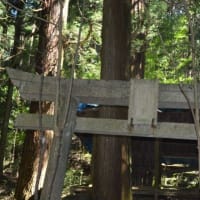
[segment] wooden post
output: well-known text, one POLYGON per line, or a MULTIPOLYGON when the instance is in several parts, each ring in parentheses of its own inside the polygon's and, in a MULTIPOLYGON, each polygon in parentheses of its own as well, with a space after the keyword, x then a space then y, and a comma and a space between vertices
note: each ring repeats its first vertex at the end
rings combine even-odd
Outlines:
POLYGON ((67 166, 67 162, 68 156, 70 149, 72 137, 75 128, 77 103, 73 100, 70 105, 70 109, 68 118, 63 130, 61 130, 60 134, 56 134, 53 139, 53 141, 50 153, 48 165, 44 184, 40 200, 57 200, 61 199, 61 194, 64 182, 65 175, 67 166))

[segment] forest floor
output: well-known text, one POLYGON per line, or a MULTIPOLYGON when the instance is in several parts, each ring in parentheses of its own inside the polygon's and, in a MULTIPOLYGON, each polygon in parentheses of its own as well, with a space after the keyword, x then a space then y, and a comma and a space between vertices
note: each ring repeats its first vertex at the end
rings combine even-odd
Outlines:
MULTIPOLYGON (((16 184, 16 178, 11 177, 8 175, 4 175, 0 180, 0 200, 14 200, 14 192, 16 184)), ((89 195, 90 197, 89 193, 85 192, 82 193, 74 194, 61 198, 64 200, 88 200, 90 199, 89 195)))
MULTIPOLYGON (((16 185, 16 178, 13 177, 7 174, 2 177, 1 176, 0 183, 0 200, 14 200, 14 193, 16 185)), ((75 194, 75 193, 62 198, 62 200, 90 200, 90 193, 88 191, 84 191, 80 192, 79 190, 79 192, 75 194)))
POLYGON ((13 200, 15 185, 16 187, 16 178, 12 176, 9 174, 5 174, 2 178, 1 176, 0 183, 0 199, 3 200, 13 200))
MULTIPOLYGON (((14 192, 16 184, 16 179, 8 176, 7 175, 2 178, 1 177, 0 184, 0 200, 14 200, 14 192)), ((62 200, 90 200, 90 194, 87 192, 80 192, 80 193, 68 195, 68 196, 62 198, 62 200)))
MULTIPOLYGON (((81 145, 80 140, 76 137, 75 137, 72 142, 72 147, 73 147, 70 153, 68 162, 69 162, 70 169, 67 170, 67 175, 65 179, 64 188, 62 196, 63 196, 62 200, 88 200, 90 199, 89 194, 87 187, 81 186, 83 187, 79 187, 80 183, 83 185, 88 185, 89 180, 91 155, 87 152, 85 151, 81 145)), ((6 172, 4 170, 4 174, 0 179, 0 200, 14 200, 14 194, 17 180, 16 176, 13 176, 14 171, 11 169, 7 169, 6 172)))

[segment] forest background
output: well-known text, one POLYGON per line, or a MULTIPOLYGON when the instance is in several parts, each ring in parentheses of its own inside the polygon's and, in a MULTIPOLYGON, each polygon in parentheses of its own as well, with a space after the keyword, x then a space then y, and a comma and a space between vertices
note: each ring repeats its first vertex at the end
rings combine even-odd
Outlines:
MULTIPOLYGON (((193 77, 199 74, 199 60, 198 56, 200 48, 200 36, 199 32, 200 14, 200 3, 194 0, 192 1, 150 0, 141 2, 143 8, 137 11, 133 9, 131 17, 131 33, 130 64, 136 63, 141 58, 140 62, 145 64, 144 77, 147 79, 157 79, 162 83, 192 83, 193 77)), ((14 68, 29 72, 35 73, 35 61, 37 58, 37 49, 39 38, 38 24, 45 19, 40 17, 43 6, 42 1, 27 0, 25 1, 10 0, 10 1, 0 1, 0 131, 0 173, 1 177, 8 173, 16 178, 18 174, 24 141, 25 133, 14 128, 14 121, 18 113, 28 112, 30 106, 30 102, 24 101, 20 98, 18 91, 13 87, 8 78, 6 71, 6 67, 14 68)), ((61 72, 62 77, 69 78, 71 69, 74 63, 74 57, 77 45, 77 41, 80 24, 82 25, 81 37, 75 71, 75 78, 80 79, 100 79, 101 65, 101 52, 102 42, 101 38, 103 1, 85 0, 83 7, 82 1, 75 0, 69 2, 69 4, 67 20, 63 26, 63 67, 61 72)), ((89 166, 91 155, 79 141, 71 155, 76 154, 67 173, 66 186, 85 182, 89 183, 88 174, 83 172, 83 168, 80 164, 87 163, 89 166)), ((134 8, 134 0, 132 4, 134 8)))

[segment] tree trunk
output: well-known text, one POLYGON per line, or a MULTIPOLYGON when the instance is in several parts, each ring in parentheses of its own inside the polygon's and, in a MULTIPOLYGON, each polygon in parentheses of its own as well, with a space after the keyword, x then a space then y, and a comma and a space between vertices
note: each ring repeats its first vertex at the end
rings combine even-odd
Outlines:
MULTIPOLYGON (((15 194, 16 200, 25 200, 30 198, 36 191, 36 197, 38 193, 34 188, 42 188, 46 171, 48 161, 49 151, 53 135, 53 131, 45 131, 44 136, 45 140, 45 144, 41 144, 41 135, 43 133, 36 131, 28 131, 26 134, 19 173, 19 177, 15 194), (40 182, 36 182, 37 173, 41 170, 40 182), (42 155, 43 157, 41 167, 38 166, 42 155), (44 147, 44 151, 41 155, 41 152, 44 147)), ((44 75, 55 76, 57 72, 59 44, 58 46, 58 42, 59 36, 58 27, 59 29, 58 22, 60 12, 59 1, 55 0, 49 0, 44 2, 43 9, 39 16, 47 21, 38 21, 39 27, 39 36, 38 51, 36 55, 36 72, 44 75)), ((42 104, 42 113, 53 114, 54 110, 54 106, 52 103, 44 102, 42 104)), ((32 102, 30 109, 32 113, 39 112, 39 104, 32 102)))
POLYGON ((5 103, 5 110, 4 115, 3 122, 1 130, 0 148, 0 178, 3 174, 3 168, 5 152, 7 143, 8 127, 10 115, 12 107, 12 98, 13 90, 13 86, 9 80, 8 83, 8 88, 7 95, 5 103))
MULTIPOLYGON (((95 136, 94 139, 93 162, 93 200, 112 200, 110 199, 119 200, 131 200, 131 191, 129 163, 129 154, 128 149, 129 143, 129 139, 121 137, 107 136, 95 136)), ((129 66, 129 47, 130 13, 130 2, 122 0, 104 0, 103 17, 103 24, 102 37, 103 41, 102 52, 102 63, 101 78, 107 80, 126 80, 126 73, 129 66)), ((111 118, 127 118, 127 109, 111 107, 103 107, 100 113, 100 117, 111 118)))
MULTIPOLYGON (((9 80, 8 82, 8 89, 5 104, 5 109, 2 127, 1 128, 0 150, 0 176, 3 175, 3 164, 5 153, 5 152, 7 141, 8 128, 10 115, 12 108, 12 100, 13 90, 13 86, 9 80)), ((16 18, 15 24, 14 28, 15 28, 14 42, 12 50, 10 54, 11 60, 9 60, 7 64, 11 67, 15 68, 19 68, 20 62, 17 55, 21 52, 20 48, 23 42, 20 37, 22 33, 21 33, 23 21, 23 18, 21 17, 21 13, 19 12, 17 17, 16 18)), ((16 5, 18 8, 23 9, 23 3, 19 1, 18 5, 16 5)), ((5 31, 7 32, 7 30, 5 27, 5 31)))
MULTIPOLYGON (((45 131, 45 133, 41 133, 40 131, 26 131, 25 141, 24 142, 23 146, 22 157, 19 172, 19 176, 15 193, 15 198, 18 200, 26 200, 30 198, 35 192, 35 186, 38 173, 39 170, 38 167, 40 156, 40 152, 43 147, 41 145, 41 134, 44 134, 45 140, 45 144, 43 144, 45 148, 44 154, 43 156, 41 174, 38 189, 41 189, 43 185, 46 169, 48 161, 48 156, 51 143, 51 142, 53 135, 52 131, 45 131)), ((38 112, 38 103, 36 103, 32 102, 30 108, 30 113, 34 113, 38 112)), ((49 114, 53 112, 53 107, 49 105, 43 105, 46 107, 45 111, 43 107, 43 112, 48 111, 49 114)))
POLYGON ((133 28, 132 39, 133 45, 132 50, 131 59, 130 76, 133 78, 137 78, 139 79, 144 78, 145 61, 146 41, 146 37, 147 27, 145 27, 145 20, 148 20, 144 17, 146 16, 145 11, 146 13, 146 8, 145 1, 143 0, 132 0, 132 13, 134 20, 135 18, 135 23, 133 28), (140 46, 139 47, 137 43, 139 43, 140 46), (136 41, 136 45, 135 43, 136 41))

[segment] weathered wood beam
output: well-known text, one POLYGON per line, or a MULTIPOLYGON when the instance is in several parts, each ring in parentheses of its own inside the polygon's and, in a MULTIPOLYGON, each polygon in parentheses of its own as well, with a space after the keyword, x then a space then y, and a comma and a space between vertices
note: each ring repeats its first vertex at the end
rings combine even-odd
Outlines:
POLYGON ((40 131, 49 130, 53 130, 54 128, 54 116, 52 115, 47 115, 33 114, 23 113, 18 115, 15 121, 15 127, 24 130, 42 130, 40 131), (41 120, 41 124, 40 122, 41 120))
MULTIPOLYGON (((159 108, 166 108, 185 109, 189 109, 188 103, 187 103, 185 98, 183 94, 180 89, 178 84, 159 84, 159 108)), ((191 103, 191 105, 194 105, 194 92, 193 87, 194 86, 185 84, 181 86, 184 92, 187 96, 191 103)))
POLYGON ((193 124, 177 123, 165 123, 167 122, 158 123, 156 128, 153 128, 149 126, 143 125, 136 125, 132 128, 128 127, 127 120, 108 119, 88 118, 78 118, 77 121, 77 125, 75 129, 76 132, 83 133, 90 133, 106 135, 124 136, 139 137, 163 138, 178 139, 196 140, 196 135, 195 131, 194 126, 193 124))
POLYGON ((55 83, 56 80, 54 76, 54 78, 52 77, 45 77, 44 81, 42 83, 42 79, 41 75, 37 75, 35 74, 22 71, 10 68, 7 68, 7 72, 13 84, 19 89, 21 97, 27 100, 36 101, 43 100, 54 101, 55 99, 56 84, 55 83), (42 94, 40 94, 40 92, 41 90, 42 92, 42 94), (54 95, 52 95, 52 92, 54 92, 54 95), (53 81, 52 82, 52 78, 55 80, 53 81), (41 84, 42 86, 42 91, 41 89, 41 84))
MULTIPOLYGON (((101 104, 104 105, 121 105, 128 106, 129 82, 121 81, 108 81, 100 80, 102 81, 96 80, 75 80, 74 83, 72 96, 79 98, 81 102, 101 104)), ((7 71, 11 80, 15 86, 19 88, 20 94, 23 99, 34 101, 38 101, 39 99, 49 101, 55 101, 56 87, 56 77, 45 77, 42 84, 41 75, 36 75, 29 73, 9 68, 7 68, 7 71), (42 90, 40 89, 42 85, 42 90), (42 94, 39 92, 42 91, 42 94)), ((65 79, 61 79, 61 95, 66 96, 68 88, 69 80, 65 79)))
MULTIPOLYGON (((195 130, 193 124, 177 123, 169 123, 161 122, 163 123, 158 123, 156 128, 152 128, 151 126, 143 125, 135 125, 134 127, 130 127, 127 120, 111 119, 93 118, 89 118, 77 117, 76 123, 75 132, 80 133, 85 133, 105 135, 125 136, 136 137, 164 138, 179 139, 196 140, 196 135, 195 130)), ((17 128, 26 129, 38 129, 39 125, 39 116, 36 114, 20 114, 17 119, 15 124, 17 128)), ((42 118, 42 129, 46 130, 47 129, 53 129, 53 116, 43 115, 42 118)))
MULTIPOLYGON (((111 80, 107 81, 103 80, 75 80, 73 88, 73 96, 79 98, 81 102, 90 103, 94 103, 104 105, 109 105, 128 106, 129 103, 130 83, 129 81, 121 81, 111 80)), ((9 68, 6 69, 14 85, 19 88, 22 98, 33 101, 37 101, 40 99, 48 101, 55 101, 55 97, 56 89, 55 85, 56 77, 45 77, 42 84, 42 81, 41 76, 9 68), (42 94, 40 94, 41 88, 41 84, 42 86, 42 94)), ((184 96, 181 92, 178 85, 173 85, 159 84, 159 108, 172 108, 181 109, 188 108, 188 105, 184 96)), ((192 86, 188 85, 183 85, 183 89, 185 93, 191 101, 191 104, 193 101, 193 90, 192 86)), ((67 95, 67 89, 69 84, 69 80, 65 79, 61 79, 61 95, 67 95)))

